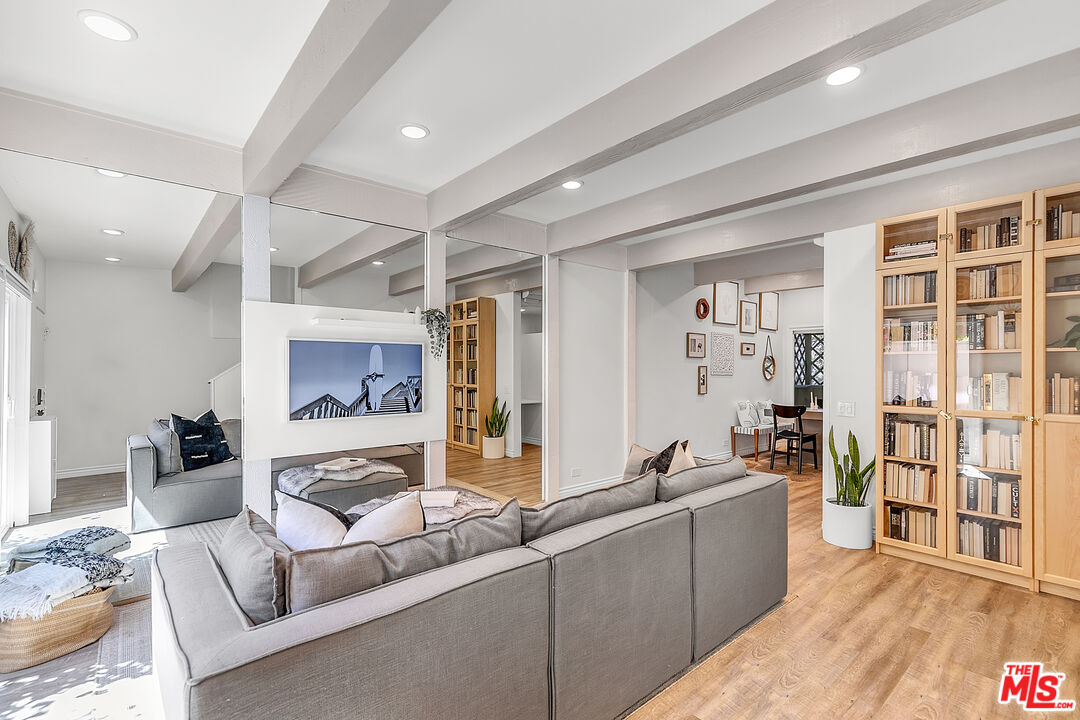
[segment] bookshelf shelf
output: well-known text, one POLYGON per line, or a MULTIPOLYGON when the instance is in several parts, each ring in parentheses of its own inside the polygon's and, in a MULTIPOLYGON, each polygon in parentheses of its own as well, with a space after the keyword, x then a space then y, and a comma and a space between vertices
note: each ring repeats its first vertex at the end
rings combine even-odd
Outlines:
POLYGON ((886 305, 882 309, 887 312, 893 311, 912 310, 920 310, 937 309, 937 303, 911 303, 907 304, 886 305))
POLYGON ((1020 470, 1014 470, 994 467, 986 466, 965 465, 964 467, 970 467, 984 473, 995 473, 1005 475, 1021 476, 1024 473, 1020 470))
POLYGON ((1053 292, 1048 289, 1046 293, 1046 299, 1051 300, 1071 298, 1075 298, 1080 297, 1080 290, 1053 292))
POLYGON ((912 464, 936 467, 938 464, 938 460, 927 460, 915 459, 906 457, 886 455, 882 457, 884 461, 906 464, 912 464))
POLYGON ((938 510, 937 504, 904 499, 887 496, 883 496, 883 501, 887 503, 907 505, 934 510, 938 510))
POLYGON ((1021 296, 1011 296, 1007 297, 978 298, 970 299, 957 300, 956 304, 961 306, 974 305, 1016 304, 1022 301, 1021 296))
POLYGON ((1007 522, 1014 524, 1020 524, 1020 519, 998 514, 964 509, 958 509, 956 511, 959 515, 963 515, 1007 522))
POLYGON ((930 407, 920 406, 910 406, 904 405, 882 404, 880 410, 882 414, 901 414, 924 415, 938 415, 939 409, 935 406, 930 407))
POLYGON ((1023 349, 1011 349, 991 348, 989 349, 965 349, 956 351, 961 355, 966 354, 1014 354, 1021 353, 1023 349))
POLYGON ((1070 347, 1047 347, 1045 352, 1052 353, 1059 353, 1080 352, 1080 348, 1070 347))

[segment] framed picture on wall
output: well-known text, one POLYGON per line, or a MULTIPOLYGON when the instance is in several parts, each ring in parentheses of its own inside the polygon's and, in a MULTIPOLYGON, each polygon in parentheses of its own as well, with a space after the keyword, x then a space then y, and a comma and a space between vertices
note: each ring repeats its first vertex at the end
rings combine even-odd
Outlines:
POLYGON ((751 356, 756 354, 756 347, 755 343, 748 342, 744 342, 740 344, 740 354, 744 356, 751 356))
POLYGON ((737 283, 731 282, 714 283, 713 290, 713 324, 738 325, 738 301, 739 287, 737 283))
POLYGON ((703 333, 694 333, 688 332, 686 335, 686 357, 691 358, 706 358, 706 335, 703 333))
POLYGON ((758 305, 752 301, 740 300, 739 307, 739 326, 740 332, 752 334, 756 333, 758 329, 758 305))
POLYGON ((697 375, 697 395, 703 395, 708 393, 708 366, 702 365, 698 366, 697 375))
POLYGON ((759 328, 763 330, 770 330, 774 331, 778 330, 778 309, 779 297, 778 293, 772 292, 759 293, 759 328))

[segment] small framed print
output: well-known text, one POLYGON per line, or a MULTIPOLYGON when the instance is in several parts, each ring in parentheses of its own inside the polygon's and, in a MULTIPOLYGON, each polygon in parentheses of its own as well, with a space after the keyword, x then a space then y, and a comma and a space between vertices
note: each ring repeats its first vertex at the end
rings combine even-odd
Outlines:
POLYGON ((748 342, 744 342, 740 344, 740 355, 745 356, 752 356, 756 354, 756 347, 755 343, 748 342))
POLYGON ((738 304, 739 284, 732 282, 720 282, 713 285, 713 302, 712 307, 714 324, 723 324, 734 325, 738 324, 738 304))
POLYGON ((764 330, 778 331, 778 313, 779 295, 775 292, 764 292, 759 294, 759 328, 764 330))
POLYGON ((707 336, 703 333, 692 333, 688 332, 686 335, 686 358, 706 358, 706 353, 705 344, 707 336))
POLYGON ((697 370, 697 395, 705 395, 708 391, 708 365, 700 365, 697 370))
POLYGON ((758 305, 752 301, 740 300, 739 323, 739 328, 741 333, 755 334, 758 329, 757 321, 758 319, 758 305))

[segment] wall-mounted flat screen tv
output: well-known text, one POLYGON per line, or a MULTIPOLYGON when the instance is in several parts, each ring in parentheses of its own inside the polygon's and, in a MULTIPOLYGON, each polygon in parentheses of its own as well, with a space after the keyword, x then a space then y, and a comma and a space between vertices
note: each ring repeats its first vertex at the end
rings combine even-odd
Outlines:
POLYGON ((423 344, 312 340, 289 340, 289 419, 293 421, 420 413, 423 405, 422 386, 423 344))

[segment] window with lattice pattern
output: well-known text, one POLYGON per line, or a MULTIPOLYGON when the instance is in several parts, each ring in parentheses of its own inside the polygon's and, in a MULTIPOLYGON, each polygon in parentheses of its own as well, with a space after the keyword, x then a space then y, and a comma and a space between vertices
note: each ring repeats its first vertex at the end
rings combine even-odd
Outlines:
POLYGON ((820 332, 795 332, 794 337, 794 395, 796 404, 809 406, 811 394, 816 398, 823 397, 824 381, 824 334, 820 332))

